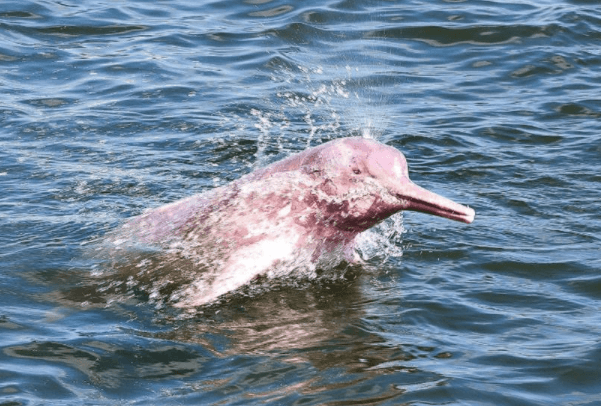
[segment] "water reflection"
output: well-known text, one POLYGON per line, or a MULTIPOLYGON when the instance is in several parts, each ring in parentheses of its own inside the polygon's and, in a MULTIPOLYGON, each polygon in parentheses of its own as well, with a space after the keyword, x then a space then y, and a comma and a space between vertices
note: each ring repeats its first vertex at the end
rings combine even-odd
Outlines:
MULTIPOLYGON (((187 311, 175 308, 148 293, 147 289, 176 266, 184 266, 184 262, 160 263, 159 256, 148 254, 145 259, 155 263, 156 274, 138 274, 133 284, 131 276, 137 271, 140 257, 130 264, 122 264, 119 272, 93 277, 81 277, 84 273, 80 271, 51 280, 40 274, 38 282, 55 288, 45 299, 56 306, 55 313, 64 315, 61 324, 79 323, 83 320, 108 324, 87 335, 56 337, 5 347, 4 354, 60 369, 62 375, 82 386, 92 385, 119 396, 130 396, 135 389, 144 390, 160 382, 187 382, 179 390, 191 393, 223 393, 234 389, 248 392, 249 388, 256 399, 280 399, 301 394, 320 404, 338 404, 337 392, 345 399, 360 399, 366 402, 379 402, 447 384, 448 379, 421 363, 443 362, 452 355, 439 349, 396 340, 387 340, 382 328, 367 312, 376 308, 382 313, 390 309, 371 287, 378 271, 365 266, 344 268, 344 277, 334 281, 300 282, 296 285, 271 283, 268 289, 257 289, 260 285, 224 298, 221 302, 187 311)), ((165 287, 163 299, 169 296, 169 288, 165 287)), ((78 325, 79 332, 86 329, 78 325)))
POLYGON ((158 334, 162 338, 178 341, 199 342, 209 345, 218 352, 225 354, 263 354, 271 352, 283 352, 321 347, 324 343, 341 336, 349 325, 358 323, 362 315, 359 284, 355 279, 344 282, 324 284, 308 283, 301 287, 282 287, 271 290, 254 297, 237 297, 223 304, 204 309, 202 313, 182 322, 172 331, 158 334), (228 345, 219 351, 210 341, 203 338, 210 334, 217 334, 228 340, 228 345))
POLYGON ((340 339, 351 325, 360 325, 365 301, 361 287, 366 276, 361 276, 362 267, 343 264, 316 280, 284 279, 259 279, 235 293, 223 296, 220 301, 211 305, 182 310, 172 307, 169 297, 184 284, 190 283, 193 267, 198 273, 198 265, 186 258, 169 257, 168 262, 163 255, 144 254, 132 257, 134 261, 119 265, 110 272, 80 280, 75 286, 50 293, 51 300, 70 307, 77 306, 91 309, 108 307, 120 313, 129 311, 132 318, 141 318, 141 309, 146 309, 146 316, 167 329, 158 333, 137 332, 137 334, 176 342, 199 343, 219 355, 242 354, 262 354, 319 347, 325 342, 340 339))

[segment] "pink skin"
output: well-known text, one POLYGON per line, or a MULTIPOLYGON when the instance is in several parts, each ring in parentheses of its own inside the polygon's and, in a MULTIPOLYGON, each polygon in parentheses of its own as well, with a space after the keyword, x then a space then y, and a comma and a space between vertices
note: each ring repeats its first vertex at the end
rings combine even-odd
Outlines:
MULTIPOLYGON (((398 211, 406 210, 417 211, 471 224, 474 219, 475 213, 473 209, 456 203, 416 185, 409 179, 406 159, 399 151, 392 147, 380 143, 374 140, 357 137, 335 140, 307 150, 271 165, 250 175, 254 178, 266 177, 278 172, 300 170, 309 175, 323 179, 319 188, 329 195, 344 195, 354 187, 363 185, 370 179, 380 184, 384 188, 380 192, 388 194, 387 199, 382 196, 370 207, 358 216, 343 222, 348 228, 360 232, 369 228, 398 211)), ((329 216, 340 220, 341 214, 333 207, 325 206, 329 216)))
MULTIPOLYGON (((194 228, 203 227, 204 212, 229 207, 238 197, 241 184, 255 183, 260 187, 262 181, 279 176, 288 172, 304 175, 305 185, 304 195, 299 197, 299 190, 282 186, 280 190, 273 190, 264 201, 247 202, 259 207, 267 205, 272 209, 261 210, 266 216, 270 216, 290 202, 290 195, 294 195, 290 216, 309 210, 310 215, 295 219, 296 224, 310 229, 309 233, 315 237, 350 241, 359 233, 366 230, 395 213, 404 210, 417 211, 471 224, 475 215, 474 210, 415 185, 409 178, 406 159, 400 151, 371 139, 352 137, 334 140, 296 154, 249 174, 230 184, 207 193, 193 196, 156 209, 129 222, 128 226, 137 226, 136 234, 145 242, 155 243, 176 235, 190 235, 199 232, 194 228)), ((237 239, 243 246, 254 241, 243 241, 251 224, 239 224, 235 230, 229 230, 227 237, 237 239)))
POLYGON ((181 297, 195 297, 180 306, 197 305, 206 303, 287 261, 297 265, 299 255, 317 265, 332 252, 341 253, 346 260, 355 262, 354 240, 357 235, 399 211, 413 210, 467 223, 474 221, 474 210, 419 187, 410 181, 405 157, 396 149, 371 139, 354 137, 334 140, 294 155, 251 173, 229 184, 202 194, 193 196, 153 210, 126 223, 124 230, 143 243, 162 244, 175 240, 189 242, 185 246, 198 254, 199 261, 211 269, 212 275, 203 286, 186 290, 181 297))

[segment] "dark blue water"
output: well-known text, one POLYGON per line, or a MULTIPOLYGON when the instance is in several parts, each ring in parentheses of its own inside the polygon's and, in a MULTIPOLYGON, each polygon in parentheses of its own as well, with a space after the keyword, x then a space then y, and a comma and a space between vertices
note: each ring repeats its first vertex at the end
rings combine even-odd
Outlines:
POLYGON ((0 405, 226 404, 369 405, 601 405, 601 214, 601 6, 596 1, 337 1, 321 2, 243 1, 19 1, 0 2, 0 405), (388 224, 403 235, 372 232, 370 239, 379 253, 342 282, 275 285, 261 292, 184 313, 141 289, 142 283, 114 285, 99 278, 106 264, 92 247, 132 215, 229 182, 260 166, 328 139, 367 133, 405 152, 413 181, 477 210, 472 226, 415 213, 404 213, 403 225, 388 224))

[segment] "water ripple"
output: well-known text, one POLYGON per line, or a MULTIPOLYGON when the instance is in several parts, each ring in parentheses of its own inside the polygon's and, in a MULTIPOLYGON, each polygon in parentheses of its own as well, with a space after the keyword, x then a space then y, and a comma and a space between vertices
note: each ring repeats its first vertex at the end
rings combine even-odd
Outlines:
MULTIPOLYGON (((596 2, 472 1, 412 2, 354 1, 292 3, 284 0, 142 2, 25 0, 0 3, 0 403, 139 404, 368 404, 597 404, 599 391, 601 281, 598 275, 601 226, 598 210, 600 182, 601 19, 596 2), (96 249, 104 236, 130 216, 231 181, 256 168, 322 142, 348 135, 369 134, 405 152, 415 182, 477 209, 476 221, 467 228, 411 211, 373 231, 362 244, 368 262, 335 281, 281 283, 244 289, 220 303, 187 314, 165 305, 172 285, 156 286, 159 275, 141 275, 134 265, 128 277, 98 279, 110 258, 99 257, 96 249)), ((186 261, 161 262, 156 270, 166 274, 186 261)), ((143 259, 154 262, 161 257, 149 251, 143 259)))

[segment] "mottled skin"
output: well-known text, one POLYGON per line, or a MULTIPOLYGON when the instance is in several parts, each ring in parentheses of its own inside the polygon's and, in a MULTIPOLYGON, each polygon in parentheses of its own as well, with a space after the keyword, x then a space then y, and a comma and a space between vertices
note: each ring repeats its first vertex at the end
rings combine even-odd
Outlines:
POLYGON ((225 186, 158 208, 130 221, 125 227, 135 237, 145 243, 162 244, 177 242, 184 246, 186 251, 197 256, 199 263, 209 268, 195 285, 185 290, 179 299, 187 305, 199 305, 213 300, 220 295, 243 285, 258 275, 267 273, 278 275, 289 271, 294 266, 331 266, 343 259, 352 261, 355 257, 353 242, 356 236, 395 213, 404 210, 414 210, 468 223, 474 220, 474 210, 458 204, 415 185, 409 179, 405 157, 396 149, 371 139, 355 137, 334 140, 304 151, 249 174, 225 186))

